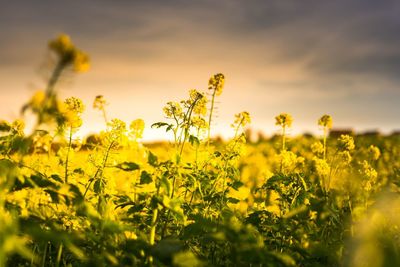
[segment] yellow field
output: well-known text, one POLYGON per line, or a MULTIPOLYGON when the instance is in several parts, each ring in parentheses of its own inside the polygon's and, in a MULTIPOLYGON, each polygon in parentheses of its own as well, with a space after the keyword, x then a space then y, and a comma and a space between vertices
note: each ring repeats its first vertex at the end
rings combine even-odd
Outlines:
POLYGON ((215 101, 222 92, 224 83, 224 74, 216 74, 209 79, 209 95, 192 89, 188 98, 179 102, 168 102, 163 110, 167 120, 152 125, 174 138, 173 142, 142 144, 144 122, 139 119, 128 124, 118 119, 109 120, 105 109, 106 99, 97 95, 93 105, 104 117, 106 130, 81 142, 75 141, 75 134, 82 124, 81 116, 85 108, 81 100, 73 97, 60 101, 55 85, 65 69, 82 72, 90 68, 87 56, 73 45, 68 37, 64 35, 50 42, 50 48, 59 59, 45 91, 38 91, 22 110, 32 112, 38 121, 32 133, 25 134, 23 120, 0 121, 0 266, 399 266, 400 262, 398 237, 400 221, 400 136, 329 135, 334 120, 328 115, 323 116, 315 123, 321 130, 322 137, 303 136, 291 137, 286 134, 293 121, 291 114, 281 113, 275 119, 282 133, 270 138, 249 142, 245 132, 251 119, 248 112, 237 113, 232 119, 233 138, 225 142, 212 138, 211 129, 215 101))

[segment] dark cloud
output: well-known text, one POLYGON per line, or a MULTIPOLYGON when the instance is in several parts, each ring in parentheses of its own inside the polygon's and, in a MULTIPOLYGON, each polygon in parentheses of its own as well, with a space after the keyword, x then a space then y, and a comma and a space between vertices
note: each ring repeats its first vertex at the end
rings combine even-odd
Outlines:
MULTIPOLYGON (((161 84, 180 85, 197 75, 215 71, 223 71, 238 77, 232 77, 239 87, 248 87, 262 96, 271 90, 292 95, 292 106, 302 97, 335 97, 338 101, 352 94, 369 93, 379 103, 380 113, 400 111, 393 101, 388 101, 387 95, 399 97, 400 75, 400 2, 393 0, 374 1, 370 0, 338 0, 332 1, 310 0, 261 0, 243 1, 239 0, 203 1, 168 0, 146 1, 109 1, 105 0, 89 1, 41 1, 9 1, 0 7, 0 76, 2 69, 27 66, 27 62, 39 62, 43 56, 47 40, 60 32, 69 33, 80 47, 92 56, 96 75, 91 77, 91 82, 108 79, 110 84, 116 84, 120 80, 124 83, 148 84, 153 80, 155 86, 161 84), (170 79, 183 79, 174 83, 166 77, 173 72, 177 72, 170 79), (179 72, 186 72, 183 78, 179 77, 179 72)), ((366 102, 370 97, 358 97, 366 102)), ((263 109, 260 98, 259 110, 263 109)), ((363 105, 361 100, 356 105, 363 105)), ((277 106, 282 102, 276 101, 277 106)))

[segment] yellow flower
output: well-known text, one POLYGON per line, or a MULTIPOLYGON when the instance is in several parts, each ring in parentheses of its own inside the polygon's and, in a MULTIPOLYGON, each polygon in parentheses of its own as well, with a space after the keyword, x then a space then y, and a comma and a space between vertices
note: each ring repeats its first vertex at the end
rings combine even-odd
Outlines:
POLYGON ((222 94, 222 91, 224 86, 225 78, 223 74, 221 73, 219 73, 214 75, 209 79, 208 88, 210 90, 215 90, 215 94, 218 96, 222 94))
POLYGON ((349 151, 341 151, 343 152, 339 152, 339 154, 342 158, 342 160, 343 160, 345 164, 350 164, 352 160, 352 156, 351 156, 349 151))
POLYGON ((251 122, 251 120, 249 112, 245 111, 242 112, 235 115, 234 127, 241 126, 239 127, 244 127, 251 122))
POLYGON ((199 115, 205 115, 207 112, 207 99, 204 94, 194 89, 190 90, 190 99, 187 103, 189 106, 194 105, 193 108, 193 113, 199 115))
POLYGON ((292 116, 290 114, 286 113, 281 113, 281 114, 275 117, 276 123, 274 124, 284 127, 291 127, 293 120, 292 116))
POLYGON ((43 106, 46 96, 45 97, 45 92, 41 90, 40 90, 36 92, 35 92, 29 103, 31 108, 35 111, 40 110, 43 106))
POLYGON ((55 52, 60 55, 63 55, 69 53, 74 50, 74 45, 73 45, 69 36, 65 34, 61 34, 55 39, 50 41, 49 44, 49 48, 53 50, 55 52))
POLYGON ((372 160, 378 160, 381 154, 381 153, 378 147, 377 147, 373 145, 371 145, 368 149, 368 151, 372 160))
POLYGON ((208 125, 204 118, 197 116, 196 116, 192 118, 192 121, 193 125, 199 129, 204 129, 208 128, 208 125))
POLYGON ((77 50, 75 54, 74 63, 73 61, 74 66, 74 70, 77 72, 85 72, 89 70, 90 69, 90 65, 89 56, 86 54, 78 50, 77 50))
POLYGON ((316 171, 319 176, 324 176, 324 177, 328 176, 331 170, 330 166, 329 165, 326 161, 326 160, 315 157, 313 158, 314 164, 314 166, 316 171))
POLYGON ((311 211, 310 209, 309 214, 309 216, 310 220, 315 221, 317 219, 317 215, 318 215, 317 211, 311 211))
POLYGON ((25 123, 23 120, 19 119, 18 119, 14 121, 11 126, 14 132, 18 135, 22 136, 24 135, 25 123))
POLYGON ((64 34, 60 34, 56 39, 49 41, 49 47, 59 58, 59 64, 64 66, 72 65, 75 72, 84 72, 90 69, 89 56, 75 47, 71 40, 69 36, 64 34))
POLYGON ((64 102, 64 110, 63 114, 66 120, 67 125, 71 127, 72 128, 78 128, 82 125, 82 121, 80 117, 83 112, 85 107, 84 106, 83 102, 79 99, 74 97, 69 97, 71 98, 67 98, 64 102))
POLYGON ((67 107, 67 109, 72 111, 78 114, 84 113, 83 112, 85 108, 83 102, 79 99, 75 97, 70 97, 65 100, 65 103, 67 107))
POLYGON ((106 138, 102 140, 105 140, 111 143, 117 142, 117 143, 122 141, 124 139, 126 131, 126 123, 123 121, 119 119, 112 119, 111 121, 107 123, 107 127, 108 127, 107 131, 102 133, 102 138, 106 138))
POLYGON ((328 128, 326 129, 331 129, 332 127, 332 122, 333 124, 332 117, 329 115, 323 115, 318 121, 318 125, 324 127, 328 128))
POLYGON ((130 125, 130 136, 135 140, 142 138, 145 125, 144 121, 141 119, 137 119, 133 121, 132 121, 130 125))
POLYGON ((368 180, 375 181, 378 175, 377 171, 371 166, 370 165, 365 159, 361 164, 361 169, 358 171, 362 174, 365 175, 365 176, 368 180))
POLYGON ((283 150, 280 154, 276 155, 278 160, 281 165, 281 171, 284 173, 288 173, 292 172, 301 167, 304 163, 305 159, 302 157, 297 155, 291 151, 283 150))
POLYGON ((107 104, 105 99, 104 99, 103 95, 97 95, 95 98, 94 102, 93 103, 93 108, 96 109, 103 110, 106 104, 107 104))
POLYGON ((311 145, 311 149, 314 154, 323 154, 324 152, 324 147, 322 143, 320 142, 316 142, 311 145))
POLYGON ((176 102, 167 102, 167 104, 163 109, 163 110, 165 114, 168 118, 174 118, 174 115, 176 118, 180 118, 183 114, 182 108, 180 104, 176 102))
POLYGON ((351 136, 347 135, 341 135, 338 140, 338 145, 340 150, 345 151, 350 151, 354 150, 355 147, 354 140, 351 136))

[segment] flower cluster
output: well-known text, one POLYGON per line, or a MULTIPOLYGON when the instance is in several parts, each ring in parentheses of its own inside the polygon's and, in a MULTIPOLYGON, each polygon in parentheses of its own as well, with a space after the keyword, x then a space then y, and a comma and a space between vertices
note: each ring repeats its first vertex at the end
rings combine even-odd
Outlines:
POLYGON ((88 55, 76 48, 72 42, 69 36, 64 34, 60 34, 56 39, 49 41, 49 48, 56 53, 59 58, 59 64, 62 66, 67 66, 72 65, 75 72, 85 72, 89 70, 90 66, 89 59, 88 55))
POLYGON ((221 73, 219 73, 214 75, 209 79, 208 88, 209 90, 213 90, 217 96, 221 95, 222 93, 225 81, 225 78, 223 74, 221 73))
POLYGON ((93 103, 93 107, 94 109, 103 110, 105 107, 107 103, 103 96, 104 95, 97 95, 95 98, 94 102, 93 103))
POLYGON ((316 142, 311 145, 311 149, 314 154, 318 155, 322 155, 324 152, 324 147, 322 143, 318 141, 319 142, 316 142))
POLYGON ((368 149, 368 153, 370 158, 375 161, 379 159, 381 155, 381 153, 379 149, 379 148, 373 145, 371 145, 368 149))
POLYGON ((190 91, 190 96, 189 100, 185 101, 183 101, 183 104, 188 107, 193 107, 193 113, 198 115, 202 115, 204 116, 207 112, 207 99, 204 94, 194 89, 193 89, 191 90, 190 91))
POLYGON ((347 151, 351 152, 350 151, 354 150, 355 146, 353 137, 352 137, 348 135, 341 135, 338 140, 338 146, 339 148, 342 152, 347 151))
POLYGON ((277 155, 277 158, 280 164, 281 172, 283 173, 287 173, 294 172, 298 170, 302 167, 305 161, 304 157, 298 156, 294 153, 292 151, 282 150, 280 154, 277 155))
POLYGON ((196 128, 200 130, 201 129, 207 129, 208 127, 208 125, 204 118, 203 118, 199 116, 194 116, 192 119, 192 123, 196 128))
POLYGON ((242 112, 237 114, 235 114, 235 118, 234 123, 232 126, 236 128, 236 127, 240 127, 244 128, 245 126, 251 122, 251 120, 249 112, 245 111, 242 112))
POLYGON ((181 118, 183 114, 182 108, 180 104, 178 102, 174 102, 170 101, 171 102, 167 102, 166 106, 163 109, 163 111, 167 118, 181 118))
POLYGON ((331 170, 331 169, 329 165, 326 161, 326 160, 315 157, 313 159, 314 163, 314 167, 317 173, 320 177, 326 177, 330 174, 331 170))
POLYGON ((328 129, 331 129, 332 127, 332 122, 333 124, 332 117, 329 115, 323 115, 318 121, 318 125, 328 129))
POLYGON ((71 98, 67 98, 64 102, 65 106, 64 104, 65 109, 63 113, 65 117, 66 124, 71 128, 79 128, 82 124, 81 114, 82 114, 85 108, 83 102, 79 99, 75 97, 69 97, 71 98))
POLYGON ((127 130, 125 122, 119 119, 112 119, 111 121, 107 123, 107 131, 101 133, 101 137, 103 142, 106 146, 115 147, 116 147, 125 141, 126 141, 126 136, 125 134, 127 130))
POLYGON ((24 135, 25 123, 23 120, 19 119, 16 120, 12 122, 14 123, 11 124, 11 128, 14 134, 21 136, 23 136, 24 135))
POLYGON ((134 141, 143 137, 143 135, 145 124, 143 120, 141 119, 137 119, 133 121, 132 121, 129 127, 130 131, 129 134, 134 141))
POLYGON ((361 162, 361 168, 359 169, 359 173, 363 176, 363 180, 362 185, 363 183, 363 188, 368 192, 372 190, 373 186, 376 184, 378 175, 377 171, 367 162, 369 161, 363 160, 365 161, 361 162))
POLYGON ((293 120, 292 116, 290 114, 286 113, 281 113, 281 114, 275 117, 276 122, 275 125, 278 125, 282 127, 291 127, 293 120))

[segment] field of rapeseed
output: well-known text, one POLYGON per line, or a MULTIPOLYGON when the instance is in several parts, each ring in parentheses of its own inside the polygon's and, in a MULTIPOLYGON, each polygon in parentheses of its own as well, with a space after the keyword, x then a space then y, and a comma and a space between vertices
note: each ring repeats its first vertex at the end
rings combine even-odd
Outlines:
POLYGON ((127 123, 118 119, 108 119, 105 98, 97 95, 92 106, 103 116, 107 129, 80 142, 74 136, 82 124, 81 116, 86 107, 79 98, 58 99, 57 83, 65 71, 84 72, 90 68, 88 55, 76 48, 67 35, 62 35, 48 44, 56 63, 45 90, 36 92, 22 110, 36 115, 36 125, 31 133, 25 135, 23 119, 12 122, 0 121, 0 266, 262 266, 400 266, 400 139, 398 135, 386 136, 329 135, 334 121, 330 115, 316 116, 316 126, 321 130, 322 138, 307 136, 288 138, 287 131, 292 125, 293 119, 290 114, 282 113, 276 116, 276 125, 281 127, 281 135, 250 142, 246 135, 246 126, 251 122, 251 115, 245 111, 232 116, 233 139, 224 142, 212 138, 213 112, 224 87, 224 74, 216 74, 210 78, 207 92, 191 90, 186 100, 167 103, 162 111, 166 119, 151 125, 174 138, 171 143, 141 144, 145 122, 140 119, 127 123))

